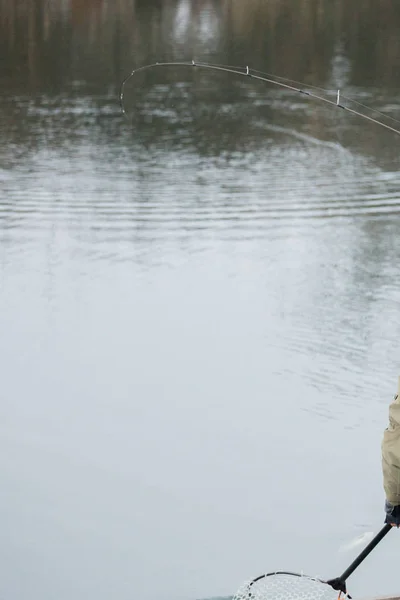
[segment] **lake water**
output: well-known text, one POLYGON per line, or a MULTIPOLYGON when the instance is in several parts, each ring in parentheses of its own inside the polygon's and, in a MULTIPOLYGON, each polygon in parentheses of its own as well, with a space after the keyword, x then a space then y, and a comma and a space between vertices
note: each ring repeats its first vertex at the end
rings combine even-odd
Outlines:
MULTIPOLYGON (((378 18, 372 7, 357 14, 357 2, 337 3, 338 14, 331 15, 328 1, 309 5, 296 0, 292 17, 271 1, 264 10, 251 1, 245 14, 236 2, 61 3, 3 2, 0 113, 0 513, 0 597, 6 600, 102 599, 189 600, 231 595, 246 579, 277 568, 330 578, 344 570, 360 548, 340 553, 342 544, 381 527, 384 520, 380 444, 399 373, 400 299, 400 204, 399 137, 375 125, 289 91, 231 76, 187 68, 157 69, 132 78, 126 88, 127 118, 122 114, 118 97, 120 81, 135 67, 158 60, 196 59, 227 64, 246 64, 329 89, 343 88, 348 95, 399 118, 400 82, 396 59, 400 15, 397 9, 380 11, 379 45, 370 45, 357 28, 368 33, 378 18)), ((399 593, 399 534, 393 531, 351 578, 348 589, 356 596, 399 593)))

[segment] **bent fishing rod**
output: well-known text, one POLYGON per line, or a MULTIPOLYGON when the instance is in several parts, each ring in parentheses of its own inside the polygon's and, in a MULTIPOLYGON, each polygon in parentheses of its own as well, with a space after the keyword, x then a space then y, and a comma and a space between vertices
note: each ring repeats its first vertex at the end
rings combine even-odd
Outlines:
MULTIPOLYGON (((354 103, 383 117, 400 126, 400 121, 382 112, 367 106, 351 98, 341 95, 340 89, 334 92, 336 95, 336 100, 331 100, 322 96, 318 93, 305 89, 304 84, 286 78, 255 70, 248 67, 237 67, 193 61, 163 62, 158 62, 142 66, 135 69, 121 82, 119 98, 121 107, 123 114, 127 114, 125 109, 124 100, 125 87, 128 81, 137 73, 160 67, 189 67, 197 69, 204 69, 228 73, 249 78, 267 83, 292 91, 335 107, 359 117, 363 118, 388 130, 400 136, 400 128, 398 129, 381 121, 349 107, 341 103, 341 98, 354 103)), ((312 86, 308 87, 319 92, 332 93, 332 90, 326 90, 312 86)))

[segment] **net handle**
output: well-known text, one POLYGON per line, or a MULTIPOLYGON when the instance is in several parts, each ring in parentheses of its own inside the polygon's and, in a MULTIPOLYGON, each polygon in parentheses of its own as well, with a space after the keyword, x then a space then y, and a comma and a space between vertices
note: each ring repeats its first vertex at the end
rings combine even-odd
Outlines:
POLYGON ((358 567, 387 534, 393 527, 389 524, 386 524, 362 551, 342 574, 337 578, 327 581, 326 583, 332 586, 336 590, 346 593, 346 581, 349 577, 358 567))
MULTIPOLYGON (((347 592, 346 582, 349 577, 388 533, 393 527, 389 524, 385 524, 384 526, 341 575, 336 578, 328 580, 324 580, 317 578, 308 577, 309 579, 330 585, 333 589, 342 593, 349 599, 351 600, 351 596, 347 592)), ((252 580, 248 585, 250 587, 262 579, 274 575, 290 575, 298 577, 303 577, 303 574, 289 571, 276 571, 260 575, 252 580)))

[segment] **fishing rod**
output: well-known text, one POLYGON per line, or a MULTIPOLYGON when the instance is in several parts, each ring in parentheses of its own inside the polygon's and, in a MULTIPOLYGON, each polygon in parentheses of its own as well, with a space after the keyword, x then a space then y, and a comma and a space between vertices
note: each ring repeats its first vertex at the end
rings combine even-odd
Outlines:
MULTIPOLYGON (((340 94, 340 89, 334 92, 336 95, 336 100, 331 100, 320 95, 320 94, 298 86, 302 86, 305 84, 288 79, 246 67, 238 67, 193 61, 163 62, 158 62, 143 66, 133 70, 122 82, 119 95, 122 112, 126 115, 124 103, 124 97, 125 87, 128 81, 136 74, 143 71, 160 67, 189 67, 229 73, 272 84, 285 89, 293 91, 305 96, 315 99, 342 110, 365 119, 380 126, 400 136, 400 130, 381 121, 344 105, 340 102, 341 98, 353 102, 357 105, 372 111, 392 121, 400 126, 400 121, 386 114, 371 108, 353 99, 340 94)), ((308 86, 309 88, 327 93, 332 93, 332 90, 326 90, 312 86, 308 86)))

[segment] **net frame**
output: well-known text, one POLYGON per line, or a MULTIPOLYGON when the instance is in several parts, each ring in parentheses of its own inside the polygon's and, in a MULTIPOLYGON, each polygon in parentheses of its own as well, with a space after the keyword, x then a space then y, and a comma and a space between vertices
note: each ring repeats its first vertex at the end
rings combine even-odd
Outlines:
MULTIPOLYGON (((382 540, 393 528, 391 523, 386 523, 381 529, 339 577, 327 580, 323 580, 316 577, 311 577, 302 573, 287 571, 275 571, 261 575, 241 586, 231 600, 272 600, 271 594, 264 591, 270 592, 273 586, 269 586, 269 591, 266 585, 260 587, 261 593, 255 586, 261 581, 275 582, 279 580, 272 580, 272 576, 282 576, 293 577, 290 581, 289 587, 292 587, 296 577, 301 580, 311 584, 311 582, 323 585, 312 588, 312 593, 305 594, 305 600, 330 600, 333 598, 331 589, 335 591, 339 594, 339 598, 343 596, 351 600, 351 596, 348 594, 346 582, 351 575, 382 540)), ((286 590, 281 590, 281 598, 276 593, 276 589, 273 595, 273 600, 288 600, 288 598, 292 598, 296 600, 304 599, 304 593, 300 595, 299 592, 289 595, 286 585, 286 590)))
POLYGON ((343 595, 343 597, 352 598, 347 594, 343 594, 343 592, 334 588, 330 582, 301 573, 289 571, 276 571, 263 574, 250 581, 244 583, 237 591, 231 600, 335 600, 343 595))

